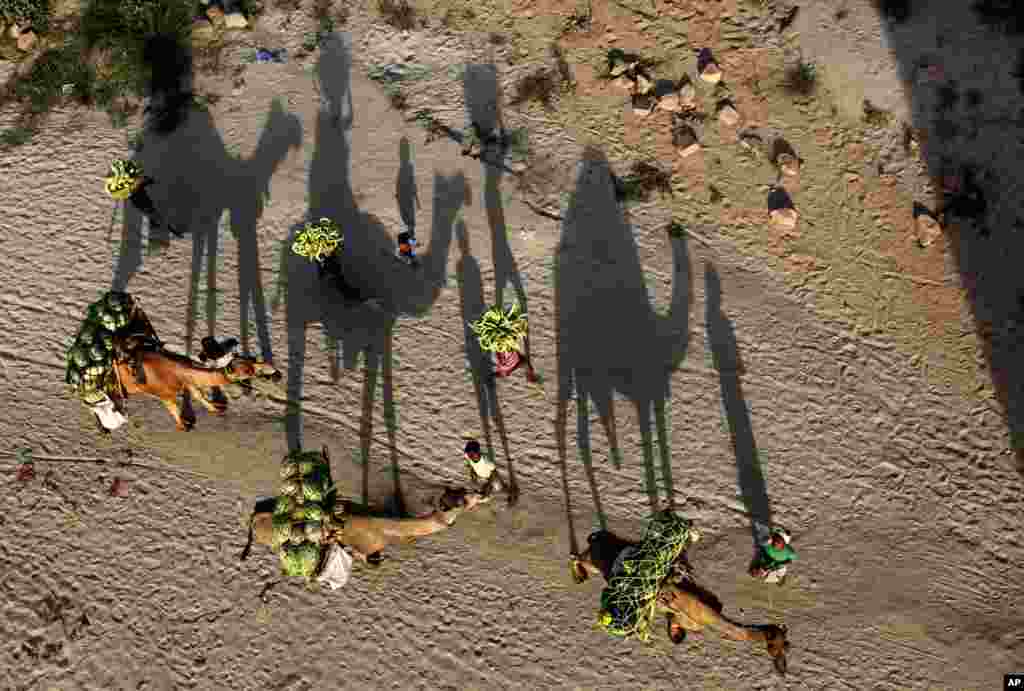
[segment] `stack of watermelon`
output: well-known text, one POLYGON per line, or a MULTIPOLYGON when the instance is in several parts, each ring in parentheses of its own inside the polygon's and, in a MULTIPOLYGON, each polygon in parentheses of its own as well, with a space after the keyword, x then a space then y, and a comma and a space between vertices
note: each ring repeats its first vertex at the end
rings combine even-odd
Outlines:
POLYGON ((273 518, 273 537, 272 546, 279 554, 284 575, 311 578, 317 574, 331 531, 341 528, 339 520, 334 514, 335 492, 327 460, 321 453, 296 451, 285 457, 281 467, 282 490, 276 501, 273 518))
POLYGON ((85 318, 73 344, 68 350, 66 356, 67 365, 65 381, 89 404, 102 400, 108 387, 112 385, 110 378, 114 361, 114 338, 132 323, 137 307, 132 297, 127 293, 110 291, 88 307, 85 318))

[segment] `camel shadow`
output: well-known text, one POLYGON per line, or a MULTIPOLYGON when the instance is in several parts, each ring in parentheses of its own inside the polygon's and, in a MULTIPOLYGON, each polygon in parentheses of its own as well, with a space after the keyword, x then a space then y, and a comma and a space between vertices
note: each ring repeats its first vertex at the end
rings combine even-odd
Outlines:
POLYGON ((516 496, 518 488, 503 418, 492 372, 490 355, 483 351, 469 324, 480 316, 488 307, 485 302, 481 272, 479 264, 471 252, 468 234, 464 223, 461 219, 456 223, 455 232, 461 255, 456 264, 456 273, 460 298, 460 312, 462 316, 466 357, 478 407, 488 458, 492 464, 496 462, 490 422, 492 418, 499 434, 505 456, 511 496, 516 496))
POLYGON ((979 341, 1016 458, 1016 471, 1024 477, 1024 369, 1020 357, 1022 330, 1014 326, 1024 319, 1024 275, 1018 270, 1016 258, 1024 251, 1024 199, 1020 194, 1021 160, 1018 142, 1024 121, 1018 116, 1024 107, 1024 4, 989 0, 967 3, 947 3, 937 0, 899 1, 874 0, 886 42, 898 64, 899 76, 910 104, 910 119, 935 193, 927 203, 936 217, 941 218, 947 246, 960 273, 960 283, 966 291, 979 341))
MULTIPOLYGON (((270 105, 265 128, 253 154, 245 159, 229 152, 209 112, 194 112, 168 136, 147 136, 136 158, 157 180, 152 196, 158 208, 165 212, 171 222, 188 232, 192 240, 192 265, 186 323, 186 353, 192 352, 200 303, 205 303, 206 335, 214 336, 221 301, 217 284, 225 225, 237 243, 240 308, 239 340, 243 352, 250 353, 250 325, 255 322, 262 359, 272 363, 273 355, 268 316, 270 312, 264 296, 259 259, 259 233, 257 227, 269 196, 270 179, 289 153, 302 147, 302 126, 297 116, 287 113, 278 99, 270 105)), ((142 266, 142 216, 126 204, 122 245, 113 281, 113 290, 125 290, 130 279, 142 266)), ((164 229, 149 239, 150 254, 170 244, 164 229)))
POLYGON ((354 116, 350 84, 351 59, 350 36, 337 33, 323 42, 316 67, 323 102, 315 126, 316 147, 310 169, 308 219, 331 218, 344 229, 344 242, 338 254, 345 279, 365 296, 378 298, 383 308, 348 302, 331 281, 320 278, 313 264, 289 250, 303 222, 294 225, 282 246, 278 300, 285 303, 288 347, 287 410, 284 422, 290 450, 303 448, 302 407, 307 325, 318 322, 330 345, 333 372, 337 372, 338 359, 351 371, 360 353, 365 356, 361 449, 364 504, 369 498, 369 459, 373 430, 373 409, 381 373, 384 414, 389 440, 396 512, 404 513, 397 445, 397 412, 394 399, 392 343, 395 324, 400 313, 426 315, 446 283, 446 267, 453 226, 467 185, 462 175, 435 176, 432 228, 427 251, 420 255, 420 268, 414 270, 394 259, 394 238, 377 217, 358 208, 350 183, 351 138, 354 116))
MULTIPOLYGON (((555 297, 558 369, 558 404, 556 430, 560 459, 565 466, 567 403, 575 380, 578 414, 578 448, 590 475, 589 402, 593 401, 608 438, 613 463, 619 467, 621 456, 616 433, 613 395, 616 391, 628 398, 637 408, 644 456, 644 482, 652 512, 660 510, 662 490, 667 508, 675 508, 666 406, 670 398, 670 378, 686 357, 689 337, 689 313, 692 301, 691 272, 683 234, 666 234, 673 255, 672 297, 668 314, 660 315, 650 305, 636 241, 616 199, 612 172, 603 152, 590 147, 579 164, 575 190, 568 204, 556 257, 555 297), (651 423, 652 409, 658 438, 660 467, 656 469, 651 423)), ((591 482, 595 502, 599 502, 595 483, 591 482)))
POLYGON ((721 282, 716 269, 708 263, 705 268, 706 325, 708 341, 715 369, 718 373, 723 406, 728 425, 737 468, 737 482, 750 519, 752 535, 756 550, 761 534, 758 525, 770 527, 772 523, 771 508, 748 409, 745 402, 741 379, 744 370, 733 326, 721 308, 721 282))

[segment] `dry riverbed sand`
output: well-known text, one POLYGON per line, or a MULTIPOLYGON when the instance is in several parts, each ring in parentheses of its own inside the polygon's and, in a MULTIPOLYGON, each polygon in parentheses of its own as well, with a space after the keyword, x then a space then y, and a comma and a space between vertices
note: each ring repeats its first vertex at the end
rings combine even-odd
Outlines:
POLYGON ((258 45, 289 47, 292 60, 201 77, 200 87, 223 97, 166 141, 145 138, 140 156, 159 181, 153 196, 189 234, 150 254, 100 186, 111 157, 128 153, 127 133, 96 113, 59 110, 35 139, 0 156, 0 279, 3 298, 4 490, 0 495, 0 681, 5 689, 48 689, 579 688, 711 688, 990 689, 1023 660, 1021 486, 960 281, 943 239, 925 249, 912 244, 911 206, 929 180, 922 163, 903 151, 899 119, 911 113, 877 12, 852 1, 833 40, 840 2, 802 9, 781 33, 789 8, 774 2, 655 2, 656 17, 594 2, 590 30, 559 39, 577 86, 554 103, 511 106, 520 76, 551 62, 547 38, 573 9, 569 3, 437 3, 420 9, 428 24, 403 33, 382 22, 373 8, 352 7, 332 46, 298 58, 311 18, 273 8, 221 55, 232 66, 258 45), (396 467, 411 508, 422 510, 443 482, 462 483, 462 435, 485 434, 464 347, 464 307, 513 296, 516 274, 528 296, 532 356, 545 381, 543 394, 518 375, 500 384, 498 402, 509 457, 491 424, 501 471, 511 463, 523 496, 517 508, 484 508, 442 535, 394 548, 381 570, 360 567, 343 591, 314 593, 279 577, 276 557, 262 548, 240 563, 247 514, 256 496, 272 494, 289 436, 311 449, 326 443, 345 494, 387 501, 396 467), (644 461, 653 405, 666 393, 664 446, 676 501, 705 534, 690 557, 700 577, 742 622, 786 622, 792 643, 788 678, 776 678, 764 651, 706 634, 673 648, 659 630, 651 646, 611 639, 594 625, 601 582, 573 586, 565 563, 570 548, 555 425, 560 356, 595 395, 613 388, 622 468, 614 467, 598 404, 569 415, 567 478, 577 540, 606 516, 610 527, 636 536, 649 509, 644 461), (244 291, 248 344, 259 353, 261 320, 275 364, 301 386, 303 412, 289 416, 281 402, 256 396, 234 400, 225 419, 199 412, 195 431, 180 434, 157 400, 129 400, 131 427, 104 439, 63 385, 63 351, 86 306, 114 282, 139 298, 163 340, 184 350, 205 335, 238 336, 244 291), (744 124, 787 139, 804 161, 798 182, 786 185, 802 215, 794 233, 770 228, 764 201, 775 172, 710 119, 698 156, 675 156, 667 112, 636 118, 624 94, 595 79, 595 60, 613 45, 663 57, 662 74, 695 76, 692 47, 712 46, 744 124), (314 281, 281 259, 290 229, 312 210, 349 207, 364 215, 355 244, 378 253, 368 285, 397 285, 420 306, 392 323, 390 369, 367 382, 367 357, 355 355, 381 323, 361 312, 319 318, 314 281), (509 127, 528 127, 531 153, 514 174, 496 177, 443 138, 429 144, 410 114, 426 106, 455 130, 464 128, 465 85, 488 80, 484 64, 494 64, 509 127), (746 575, 751 546, 747 504, 792 530, 799 559, 784 587, 760 585, 746 575), (410 140, 424 265, 420 280, 378 252, 391 247, 400 219, 395 197, 402 137, 410 140), (576 165, 599 150, 620 175, 645 156, 673 171, 674 197, 617 210, 601 162, 576 165), (428 74, 406 86, 406 115, 367 74, 375 66, 400 62, 428 67, 428 74), (777 86, 799 50, 821 70, 819 92, 796 97, 777 86), (15 480, 18 446, 37 455, 109 459, 105 464, 37 460, 33 481, 15 480), (893 114, 888 124, 864 124, 857 109, 866 97, 893 114), (558 319, 577 307, 591 325, 561 338, 558 319), (677 241, 664 232, 674 218, 693 232, 677 241), (592 456, 593 487, 579 451, 592 456), (646 357, 673 352, 669 366, 646 357), (533 22, 506 21, 532 11, 533 22), (321 104, 342 105, 328 118, 321 104))

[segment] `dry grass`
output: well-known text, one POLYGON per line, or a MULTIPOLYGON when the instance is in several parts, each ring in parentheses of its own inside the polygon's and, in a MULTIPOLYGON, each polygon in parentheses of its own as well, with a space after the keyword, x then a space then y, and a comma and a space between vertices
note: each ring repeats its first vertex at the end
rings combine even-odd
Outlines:
POLYGON ((415 29, 417 24, 415 11, 413 7, 409 4, 408 0, 378 0, 378 9, 383 18, 386 23, 399 30, 411 30, 415 29))

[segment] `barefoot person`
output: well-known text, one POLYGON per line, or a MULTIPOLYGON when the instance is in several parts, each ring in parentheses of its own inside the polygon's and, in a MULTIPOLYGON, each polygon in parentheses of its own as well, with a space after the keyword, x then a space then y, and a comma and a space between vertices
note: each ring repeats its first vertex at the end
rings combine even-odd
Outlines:
POLYGON ((321 218, 316 221, 307 222, 296 235, 292 245, 292 252, 307 259, 316 265, 318 274, 321 279, 327 276, 331 278, 348 305, 368 304, 378 308, 382 307, 380 299, 367 296, 347 280, 343 271, 339 255, 345 241, 340 226, 329 218, 321 218))
POLYGON ((796 559, 796 552, 790 545, 791 536, 785 529, 775 528, 768 532, 767 538, 759 544, 757 555, 751 565, 749 573, 752 577, 761 579, 767 583, 775 583, 781 586, 784 582, 789 564, 796 559))
POLYGON ((480 443, 475 439, 470 439, 466 444, 464 450, 464 458, 473 486, 479 490, 483 496, 490 496, 496 491, 502 491, 508 488, 497 470, 495 464, 488 459, 483 458, 480 443))
MULTIPOLYGON (((154 178, 144 175, 141 167, 134 161, 122 159, 116 159, 111 165, 110 173, 106 179, 106 191, 112 198, 122 201, 127 201, 149 220, 151 229, 158 229, 164 225, 162 217, 157 210, 153 201, 146 191, 147 187, 155 183, 154 178)), ((166 223, 168 230, 180 239, 184 235, 171 224, 166 223)))
POLYGON ((494 366, 491 376, 495 378, 506 378, 525 363, 527 380, 532 383, 537 382, 538 378, 525 352, 528 325, 526 315, 522 313, 518 303, 506 308, 497 305, 489 309, 478 319, 469 326, 477 336, 482 351, 492 353, 494 357, 494 366))

